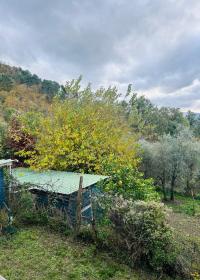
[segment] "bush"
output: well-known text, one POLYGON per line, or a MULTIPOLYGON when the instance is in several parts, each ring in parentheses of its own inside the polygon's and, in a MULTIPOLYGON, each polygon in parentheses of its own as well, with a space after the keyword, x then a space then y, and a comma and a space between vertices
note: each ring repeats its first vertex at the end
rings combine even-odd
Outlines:
POLYGON ((56 196, 49 197, 49 202, 47 205, 43 205, 38 202, 34 194, 33 194, 28 190, 26 185, 23 185, 16 195, 12 196, 12 198, 9 203, 15 217, 15 226, 28 225, 37 225, 46 226, 50 229, 55 231, 64 233, 68 234, 70 230, 69 222, 67 218, 67 214, 63 211, 56 208, 54 204, 56 199, 56 196))
POLYGON ((48 216, 45 209, 37 209, 34 197, 26 188, 22 187, 22 188, 14 198, 13 196, 11 202, 10 200, 10 205, 13 210, 15 218, 15 224, 18 226, 22 224, 29 225, 35 225, 39 224, 43 225, 47 225, 48 221, 48 216))
POLYGON ((166 209, 163 204, 155 202, 150 202, 125 200, 120 197, 116 197, 114 200, 109 212, 109 216, 113 232, 113 236, 112 241, 115 240, 115 250, 120 250, 121 255, 123 255, 131 265, 146 263, 152 268, 161 271, 166 271, 172 268, 177 256, 176 246, 173 237, 173 232, 166 222, 166 209))
MULTIPOLYGON (((26 128, 21 119, 22 117, 23 116, 14 115, 9 122, 5 141, 6 143, 6 147, 12 156, 13 155, 14 155, 18 157, 18 152, 21 151, 33 151, 35 143, 35 141, 34 136, 30 134, 30 133, 26 128)), ((31 118, 31 114, 26 114, 28 115, 30 119, 31 118)), ((35 119, 37 119, 37 115, 36 114, 35 119)))
POLYGON ((147 201, 154 200, 156 201, 159 200, 159 196, 156 190, 152 179, 144 179, 142 173, 137 171, 137 169, 134 169, 130 166, 120 167, 116 166, 112 165, 108 165, 105 169, 107 174, 111 175, 111 176, 110 180, 109 180, 102 182, 104 191, 109 192, 111 192, 110 191, 119 195, 121 195, 125 198, 129 199, 130 198, 136 200, 143 200, 147 201))
POLYGON ((179 271, 179 273, 185 276, 185 275, 190 279, 189 275, 192 275, 194 280, 200 279, 199 274, 200 276, 200 240, 197 236, 197 238, 192 237, 188 235, 185 235, 179 232, 176 235, 176 239, 179 247, 180 249, 180 253, 177 259, 176 264, 176 271, 179 271))

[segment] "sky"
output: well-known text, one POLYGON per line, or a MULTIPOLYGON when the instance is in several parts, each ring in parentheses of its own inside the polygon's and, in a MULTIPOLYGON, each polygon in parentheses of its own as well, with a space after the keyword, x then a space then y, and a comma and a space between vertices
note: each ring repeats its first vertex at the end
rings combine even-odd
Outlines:
POLYGON ((150 98, 153 103, 159 106, 172 106, 180 108, 184 111, 191 110, 200 113, 200 0, 194 0, 70 0, 0 0, 0 61, 11 65, 20 66, 27 69, 43 78, 55 80, 62 83, 73 78, 77 78, 82 73, 85 83, 91 82, 94 88, 101 86, 116 85, 121 92, 125 92, 128 84, 133 84, 133 88, 140 94, 150 98))

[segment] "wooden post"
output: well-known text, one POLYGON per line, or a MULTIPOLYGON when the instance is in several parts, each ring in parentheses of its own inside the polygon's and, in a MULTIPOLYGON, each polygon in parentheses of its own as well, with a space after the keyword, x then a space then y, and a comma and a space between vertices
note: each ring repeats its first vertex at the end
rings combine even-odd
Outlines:
POLYGON ((11 177, 12 174, 12 162, 9 166, 9 173, 11 177))
POLYGON ((91 220, 92 232, 93 238, 95 243, 97 243, 97 238, 98 240, 97 235, 96 222, 93 209, 92 192, 90 187, 90 196, 91 212, 91 220))
POLYGON ((82 216, 81 212, 82 208, 82 198, 83 182, 83 176, 80 176, 79 187, 78 193, 77 196, 77 202, 76 217, 76 236, 79 233, 81 225, 82 216))
MULTIPOLYGON (((9 182, 8 191, 8 203, 10 203, 11 198, 11 194, 12 188, 11 181, 9 182)), ((9 174, 11 178, 12 175, 12 162, 9 166, 9 174)))

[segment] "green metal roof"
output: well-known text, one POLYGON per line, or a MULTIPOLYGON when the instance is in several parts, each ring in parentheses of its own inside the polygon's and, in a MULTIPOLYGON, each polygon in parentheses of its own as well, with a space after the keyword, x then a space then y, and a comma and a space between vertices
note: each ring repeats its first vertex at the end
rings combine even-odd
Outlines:
POLYGON ((22 184, 27 183, 34 185, 34 189, 38 189, 46 191, 59 193, 62 194, 70 194, 74 192, 78 191, 79 186, 80 176, 83 176, 83 188, 90 186, 95 184, 101 180, 108 178, 108 177, 100 175, 83 174, 70 172, 60 171, 51 171, 53 170, 40 172, 38 171, 34 171, 28 168, 15 168, 12 173, 15 178, 22 184))
POLYGON ((6 159, 0 159, 0 167, 8 166, 12 165, 12 163, 16 160, 6 159))

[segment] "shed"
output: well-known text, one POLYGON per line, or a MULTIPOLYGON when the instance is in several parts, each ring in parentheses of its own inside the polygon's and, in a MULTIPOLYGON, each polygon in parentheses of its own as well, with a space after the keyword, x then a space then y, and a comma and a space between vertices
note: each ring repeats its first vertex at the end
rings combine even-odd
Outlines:
POLYGON ((72 222, 75 222, 77 205, 77 198, 78 194, 80 177, 83 176, 82 205, 82 209, 81 211, 83 220, 92 220, 92 215, 91 198, 93 193, 97 191, 97 186, 99 182, 108 178, 107 176, 87 174, 83 174, 71 172, 59 171, 53 171, 53 170, 38 172, 40 171, 34 171, 28 168, 17 168, 13 170, 13 175, 17 180, 21 184, 30 184, 29 190, 36 195, 38 203, 44 205, 48 204, 53 193, 55 196, 54 202, 56 207, 66 212, 70 218, 72 222))
POLYGON ((4 172, 4 168, 9 168, 9 171, 11 175, 12 169, 11 170, 12 166, 12 165, 15 160, 9 159, 0 159, 0 208, 4 207, 5 201, 6 203, 6 194, 5 187, 4 172))

